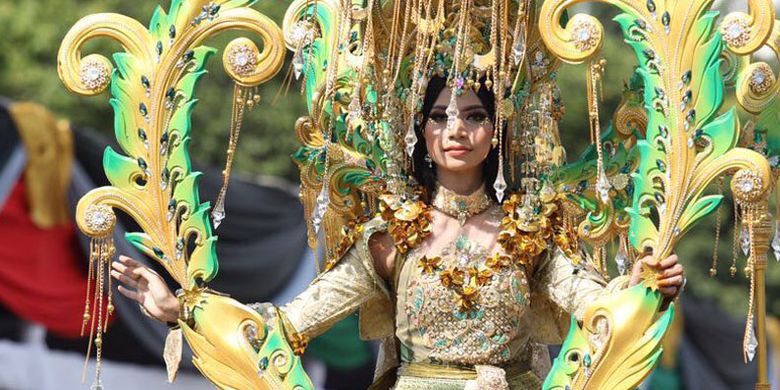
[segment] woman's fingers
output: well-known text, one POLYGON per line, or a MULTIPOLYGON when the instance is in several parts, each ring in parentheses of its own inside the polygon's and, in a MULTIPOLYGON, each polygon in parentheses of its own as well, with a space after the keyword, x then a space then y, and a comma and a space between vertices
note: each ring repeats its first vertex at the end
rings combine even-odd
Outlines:
POLYGON ((138 280, 143 278, 148 280, 157 275, 155 272, 143 265, 125 256, 120 256, 120 262, 113 262, 112 267, 118 271, 126 275, 131 278, 138 280))
POLYGON ((658 267, 660 270, 664 270, 669 268, 672 267, 678 263, 678 258, 676 254, 672 254, 658 263, 658 267))
POLYGON ((132 290, 130 290, 127 288, 121 285, 117 286, 117 288, 120 293, 126 297, 132 300, 136 301, 140 303, 139 295, 136 291, 132 290))
POLYGON ((662 273, 662 278, 668 278, 679 275, 683 275, 684 271, 684 269, 681 264, 676 264, 670 268, 665 269, 662 273))
POLYGON ((124 255, 119 255, 119 260, 124 264, 130 267, 139 268, 140 266, 140 268, 144 267, 144 265, 137 261, 129 257, 124 255))
POLYGON ((132 278, 127 276, 126 274, 119 272, 116 270, 111 270, 111 276, 118 280, 122 283, 131 288, 137 288, 139 283, 138 284, 138 280, 132 278))
POLYGON ((112 264, 112 268, 117 271, 123 274, 129 275, 133 275, 132 270, 134 269, 118 261, 113 261, 112 264))
POLYGON ((659 279, 658 282, 658 286, 661 287, 677 287, 675 288, 682 286, 683 282, 683 276, 681 275, 677 275, 672 277, 659 279))

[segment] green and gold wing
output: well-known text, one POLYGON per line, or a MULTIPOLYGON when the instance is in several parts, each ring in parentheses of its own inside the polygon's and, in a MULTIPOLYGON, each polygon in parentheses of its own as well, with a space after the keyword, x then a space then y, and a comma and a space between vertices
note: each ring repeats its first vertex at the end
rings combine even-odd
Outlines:
MULTIPOLYGON (((134 246, 159 263, 182 288, 183 316, 180 326, 194 353, 194 363, 209 380, 222 389, 275 388, 313 388, 298 358, 284 340, 283 327, 276 317, 265 318, 247 306, 208 290, 208 284, 217 274, 218 266, 209 203, 201 201, 198 188, 199 173, 192 170, 189 147, 193 125, 191 115, 197 103, 195 89, 206 72, 206 63, 217 51, 201 44, 204 40, 224 30, 243 30, 258 36, 261 49, 249 38, 237 38, 227 45, 222 56, 226 72, 235 82, 239 97, 250 96, 245 93, 273 77, 282 67, 285 51, 281 29, 271 20, 248 7, 255 1, 245 0, 201 1, 195 0, 173 0, 168 12, 157 6, 148 27, 126 16, 106 13, 87 16, 76 23, 63 40, 58 57, 58 71, 65 86, 74 93, 91 96, 108 89, 113 110, 115 136, 121 150, 105 149, 103 163, 110 185, 90 191, 78 203, 76 219, 81 230, 94 239, 92 276, 101 278, 113 253, 110 241, 115 220, 114 209, 122 211, 137 222, 141 231, 128 233, 126 237, 134 246), (82 56, 81 51, 86 42, 98 37, 107 37, 119 42, 125 51, 113 54, 113 61, 98 54, 82 56)), ((92 324, 99 353, 104 325, 93 320, 92 324)), ((103 291, 96 291, 96 299, 102 299, 103 291)), ((242 106, 255 104, 240 100, 242 106)), ((101 385, 98 368, 96 384, 101 385)), ((91 315, 85 314, 85 324, 91 315)))
MULTIPOLYGON (((628 236, 634 248, 641 253, 651 253, 656 260, 666 257, 683 234, 698 221, 716 208, 723 196, 703 194, 708 184, 719 175, 734 174, 732 189, 744 208, 749 211, 751 224, 760 222, 766 210, 766 193, 771 184, 769 164, 760 153, 737 147, 739 135, 738 119, 733 108, 722 111, 724 84, 720 69, 724 45, 720 33, 715 30, 716 12, 710 10, 712 2, 704 0, 678 1, 648 1, 604 0, 624 11, 614 19, 620 25, 625 41, 634 51, 643 85, 643 102, 647 117, 646 134, 637 141, 638 167, 632 172, 633 194, 625 209, 630 218, 628 236)), ((670 311, 658 313, 661 301, 655 271, 645 266, 643 284, 594 303, 585 315, 582 326, 573 324, 572 333, 543 388, 592 388, 633 389, 651 372, 660 355, 660 341, 671 319, 670 311), (618 307, 631 307, 635 312, 631 320, 610 314, 618 307), (640 327, 634 320, 641 317, 640 327)), ((585 1, 559 0, 545 2, 542 7, 541 24, 542 36, 550 50, 566 62, 581 62, 592 58, 600 50, 603 27, 592 16, 577 14, 563 27, 558 22, 567 7, 585 1)), ((745 44, 754 46, 768 35, 772 21, 762 16, 772 2, 752 1, 750 32, 746 32, 745 44)))

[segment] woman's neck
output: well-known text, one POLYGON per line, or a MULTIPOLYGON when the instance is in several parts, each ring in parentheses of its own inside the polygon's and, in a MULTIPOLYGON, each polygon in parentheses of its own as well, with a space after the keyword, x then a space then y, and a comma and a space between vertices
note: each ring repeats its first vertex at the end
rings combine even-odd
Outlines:
POLYGON ((440 170, 437 173, 437 180, 439 184, 449 190, 461 195, 467 195, 472 193, 483 185, 483 179, 481 169, 463 172, 447 171, 440 170))

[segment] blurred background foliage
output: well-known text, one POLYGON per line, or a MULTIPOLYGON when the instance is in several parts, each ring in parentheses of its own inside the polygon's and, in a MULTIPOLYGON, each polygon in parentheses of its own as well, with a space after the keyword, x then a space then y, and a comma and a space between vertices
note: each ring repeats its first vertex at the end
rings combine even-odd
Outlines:
MULTIPOLYGON (((87 98, 69 94, 59 81, 56 69, 56 57, 60 40, 78 19, 88 14, 100 12, 113 12, 125 14, 146 23, 158 1, 140 0, 37 0, 33 1, 0 1, 0 95, 17 101, 29 100, 41 103, 79 127, 89 127, 110 136, 113 122, 107 96, 87 98)), ((293 182, 298 182, 297 169, 289 157, 297 145, 293 129, 294 121, 304 113, 305 108, 296 83, 287 92, 281 88, 285 71, 263 87, 261 106, 246 115, 235 163, 235 171, 247 176, 263 175, 283 178, 293 182)), ((712 215, 688 234, 676 250, 686 267, 688 279, 687 294, 718 301, 720 306, 737 316, 744 316, 747 308, 748 282, 744 274, 745 256, 737 250, 737 275, 733 278, 728 275, 731 262, 734 220, 732 203, 729 197, 720 210, 722 227, 717 277, 711 278, 708 271, 713 257, 716 217, 712 215)), ((200 101, 194 115, 193 156, 198 162, 216 166, 224 165, 231 103, 231 84, 221 67, 218 56, 209 66, 210 74, 201 85, 198 94, 200 101)), ((608 6, 592 6, 587 10, 603 21, 608 32, 603 52, 607 62, 601 117, 603 127, 620 101, 624 83, 630 77, 634 63, 633 53, 623 44, 616 25, 608 22, 617 12, 608 6)), ((588 135, 585 94, 585 67, 581 65, 564 65, 559 71, 558 78, 566 108, 566 114, 560 126, 570 161, 587 145, 582 140, 588 135)), ((780 268, 771 263, 768 269, 768 312, 780 317, 780 268)), ((279 23, 288 3, 265 1, 253 6, 279 23)), ((122 49, 114 43, 104 40, 89 44, 85 51, 107 53, 122 49)), ((225 33, 206 43, 221 50, 234 35, 225 33)), ((734 98, 729 98, 723 107, 733 106, 734 98)))

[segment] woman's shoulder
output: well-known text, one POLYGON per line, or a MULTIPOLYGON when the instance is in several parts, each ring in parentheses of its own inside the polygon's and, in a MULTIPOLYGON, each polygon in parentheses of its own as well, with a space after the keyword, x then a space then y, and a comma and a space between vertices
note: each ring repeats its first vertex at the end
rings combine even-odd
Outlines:
POLYGON ((419 199, 392 195, 387 194, 380 197, 379 210, 372 218, 365 216, 358 217, 347 223, 342 230, 340 240, 333 254, 326 264, 326 270, 332 268, 348 251, 354 247, 365 256, 370 256, 377 271, 381 274, 392 269, 392 263, 397 253, 404 254, 421 243, 431 232, 431 220, 430 207, 419 199))

